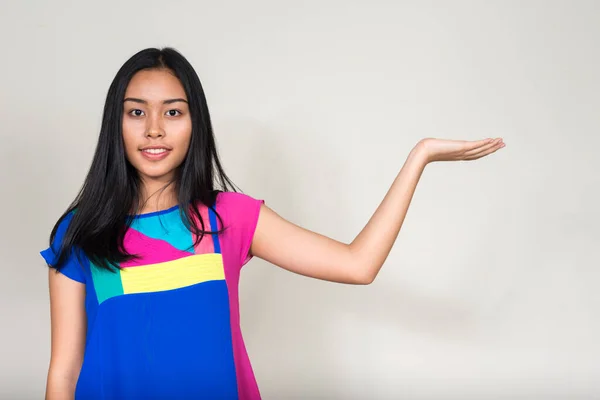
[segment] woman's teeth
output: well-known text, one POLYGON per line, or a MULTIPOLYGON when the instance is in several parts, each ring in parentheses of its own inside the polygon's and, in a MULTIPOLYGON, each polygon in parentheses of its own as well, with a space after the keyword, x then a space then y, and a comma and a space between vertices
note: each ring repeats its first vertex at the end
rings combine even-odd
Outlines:
POLYGON ((142 151, 152 154, 159 154, 163 153, 167 151, 166 149, 147 149, 142 151))

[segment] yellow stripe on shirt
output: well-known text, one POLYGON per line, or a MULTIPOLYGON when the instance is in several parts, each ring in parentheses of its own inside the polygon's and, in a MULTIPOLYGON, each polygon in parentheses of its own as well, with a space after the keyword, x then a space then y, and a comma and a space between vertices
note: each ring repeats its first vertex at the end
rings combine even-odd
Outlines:
POLYGON ((181 288, 204 282, 225 279, 222 255, 214 253, 208 254, 199 254, 181 258, 172 261, 141 266, 122 268, 120 272, 121 276, 124 294, 157 292, 181 288))

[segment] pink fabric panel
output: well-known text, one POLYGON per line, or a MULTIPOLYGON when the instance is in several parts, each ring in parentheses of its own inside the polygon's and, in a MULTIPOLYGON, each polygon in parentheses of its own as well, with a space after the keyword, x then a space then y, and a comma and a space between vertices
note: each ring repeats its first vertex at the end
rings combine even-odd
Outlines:
POLYGON ((218 195, 216 205, 217 212, 222 216, 226 230, 220 237, 220 243, 223 255, 225 274, 229 295, 230 312, 233 348, 237 379, 239 400, 260 400, 260 393, 244 343, 240 326, 239 303, 238 287, 241 267, 251 259, 248 255, 257 223, 261 205, 265 201, 253 199, 245 194, 226 192, 218 195))
MULTIPOLYGON (((196 245, 194 247, 195 254, 207 254, 214 253, 214 245, 212 235, 208 234, 205 234, 200 242, 196 245)), ((202 220, 204 224, 204 230, 208 231, 212 230, 210 224, 208 213, 208 208, 200 203, 198 206, 202 220)), ((195 244, 197 236, 192 233, 192 239, 195 244)), ((200 222, 196 221, 198 227, 201 228, 200 222)))
POLYGON ((191 256, 191 253, 177 249, 167 242, 162 240, 151 238, 130 227, 126 232, 124 241, 127 245, 126 250, 132 254, 144 254, 139 258, 126 261, 120 263, 120 267, 133 267, 171 261, 179 258, 191 256))

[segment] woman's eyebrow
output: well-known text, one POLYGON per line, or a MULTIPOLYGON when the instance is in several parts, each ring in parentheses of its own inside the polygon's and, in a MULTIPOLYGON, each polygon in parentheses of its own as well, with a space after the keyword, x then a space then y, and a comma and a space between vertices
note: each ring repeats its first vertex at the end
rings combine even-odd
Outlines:
MULTIPOLYGON (((168 99, 163 101, 163 104, 170 104, 178 102, 183 102, 188 103, 185 99, 181 98, 176 98, 172 99, 168 99)), ((149 103, 145 100, 137 98, 135 98, 129 97, 124 99, 124 102, 130 101, 133 102, 143 104, 149 103)))

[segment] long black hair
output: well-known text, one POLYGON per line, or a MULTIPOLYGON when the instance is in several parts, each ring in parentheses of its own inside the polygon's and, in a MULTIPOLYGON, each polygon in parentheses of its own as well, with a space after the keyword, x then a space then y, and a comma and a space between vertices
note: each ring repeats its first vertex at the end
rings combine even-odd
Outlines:
POLYGON ((127 60, 117 73, 108 91, 106 99, 98 142, 89 172, 77 196, 55 225, 50 236, 50 244, 54 241, 59 225, 68 214, 73 214, 61 245, 57 261, 51 266, 59 270, 73 249, 82 251, 95 266, 115 271, 119 263, 136 256, 125 251, 123 244, 124 234, 131 224, 131 214, 139 213, 141 181, 137 171, 126 158, 122 132, 123 102, 126 90, 132 77, 140 70, 155 69, 168 69, 179 79, 187 95, 192 125, 192 133, 188 151, 182 163, 176 170, 173 184, 177 197, 181 217, 185 224, 196 236, 196 244, 206 233, 215 233, 206 229, 197 204, 202 204, 213 209, 219 191, 236 191, 235 186, 224 172, 218 157, 210 116, 203 88, 195 71, 186 58, 174 49, 169 47, 161 49, 150 48, 140 51, 127 60))

